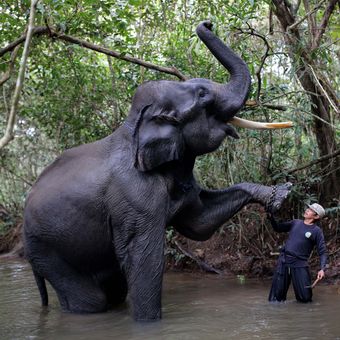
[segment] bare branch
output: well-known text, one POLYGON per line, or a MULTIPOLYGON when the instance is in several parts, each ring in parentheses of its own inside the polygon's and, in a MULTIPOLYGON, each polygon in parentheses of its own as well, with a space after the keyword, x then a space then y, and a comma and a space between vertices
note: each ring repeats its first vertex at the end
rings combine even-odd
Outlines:
POLYGON ((265 107, 270 109, 282 111, 286 111, 288 107, 281 105, 267 104, 259 103, 258 101, 252 100, 247 100, 245 104, 246 107, 249 108, 265 107))
POLYGON ((191 259, 196 262, 199 266, 201 268, 207 271, 208 272, 213 272, 217 274, 221 274, 222 272, 203 261, 199 259, 192 254, 187 250, 186 250, 176 241, 174 241, 174 242, 177 247, 183 254, 191 259))
POLYGON ((325 1, 326 0, 321 0, 319 4, 318 4, 311 10, 302 18, 298 21, 288 27, 288 30, 293 30, 305 20, 311 16, 318 8, 320 8, 325 1))
MULTIPOLYGON (((5 47, 0 49, 0 57, 1 57, 5 54, 14 50, 16 46, 20 45, 22 43, 26 40, 26 36, 27 34, 25 33, 17 39, 9 44, 5 47)), ((37 27, 32 28, 32 35, 39 35, 46 34, 48 31, 47 27, 39 26, 37 27)))
POLYGON ((269 23, 268 27, 269 25, 269 29, 268 31, 270 32, 267 32, 271 35, 273 35, 274 28, 273 17, 273 12, 272 7, 270 7, 269 12, 269 17, 268 19, 269 23))
POLYGON ((337 108, 336 102, 335 104, 329 96, 327 92, 321 84, 318 77, 317 76, 312 66, 310 64, 309 66, 310 68, 314 77, 316 83, 319 89, 321 90, 325 97, 328 101, 334 110, 335 112, 339 114, 340 110, 338 106, 337 108))
POLYGON ((269 55, 269 52, 271 48, 265 36, 260 34, 254 30, 248 23, 249 31, 245 31, 240 28, 237 29, 242 33, 245 33, 260 38, 264 43, 266 47, 266 49, 264 55, 262 55, 261 59, 261 63, 257 71, 256 72, 256 76, 258 80, 257 87, 258 87, 257 92, 257 101, 259 101, 261 92, 262 84, 262 80, 261 73, 264 66, 266 60, 269 55))
POLYGON ((314 40, 314 43, 312 47, 314 49, 318 47, 319 47, 321 40, 329 21, 330 17, 332 14, 335 8, 335 7, 339 0, 330 0, 326 9, 320 25, 316 36, 314 40))
MULTIPOLYGON (((44 35, 78 45, 82 47, 96 51, 118 59, 124 60, 144 67, 175 76, 182 80, 188 79, 174 67, 165 67, 159 66, 125 54, 114 51, 109 49, 86 41, 75 37, 58 32, 50 27, 35 27, 32 33, 39 35, 44 35)), ((17 45, 21 43, 25 40, 25 36, 22 36, 4 48, 0 50, 0 57, 6 53, 14 49, 17 45)))
POLYGON ((13 138, 13 132, 19 100, 23 84, 24 79, 27 60, 29 53, 29 49, 33 33, 32 31, 34 24, 35 12, 36 6, 39 0, 32 0, 31 3, 30 13, 27 34, 27 38, 26 38, 23 52, 20 65, 19 72, 13 96, 10 114, 8 118, 7 125, 4 136, 0 140, 0 150, 10 142, 13 138))
POLYGON ((312 166, 329 159, 334 158, 340 155, 340 149, 339 149, 334 152, 330 154, 323 156, 307 164, 297 168, 289 170, 289 171, 286 173, 291 174, 298 171, 305 169, 312 166))
POLYGON ((151 69, 159 71, 165 73, 177 76, 179 79, 183 80, 188 79, 183 75, 174 67, 169 68, 160 66, 144 61, 143 60, 126 55, 125 54, 110 50, 104 47, 99 46, 77 38, 75 37, 63 34, 59 34, 56 32, 51 30, 52 36, 58 39, 73 43, 92 50, 114 57, 123 60, 151 69))
MULTIPOLYGON (((339 130, 340 132, 340 128, 339 128, 331 123, 327 121, 319 116, 310 111, 307 111, 300 108, 299 110, 303 113, 308 114, 306 115, 310 115, 314 118, 315 122, 317 120, 321 122, 335 130, 339 130)), ((295 107, 291 107, 291 109, 295 109, 295 107)))
POLYGON ((5 168, 5 171, 9 172, 11 175, 20 180, 26 184, 31 187, 33 185, 34 181, 31 181, 27 179, 22 176, 17 174, 16 172, 8 168, 5 168))

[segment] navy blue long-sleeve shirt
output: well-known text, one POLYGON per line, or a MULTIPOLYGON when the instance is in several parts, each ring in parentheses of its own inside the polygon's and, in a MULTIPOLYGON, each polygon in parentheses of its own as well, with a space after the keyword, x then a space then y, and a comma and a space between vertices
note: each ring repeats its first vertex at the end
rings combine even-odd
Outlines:
POLYGON ((277 223, 273 217, 270 220, 274 230, 278 232, 289 232, 288 238, 285 244, 284 250, 286 255, 286 263, 294 267, 308 266, 307 262, 314 247, 316 246, 320 260, 320 265, 321 269, 325 269, 328 259, 324 236, 321 228, 314 224, 310 225, 305 224, 303 221, 298 219, 281 223, 277 223))

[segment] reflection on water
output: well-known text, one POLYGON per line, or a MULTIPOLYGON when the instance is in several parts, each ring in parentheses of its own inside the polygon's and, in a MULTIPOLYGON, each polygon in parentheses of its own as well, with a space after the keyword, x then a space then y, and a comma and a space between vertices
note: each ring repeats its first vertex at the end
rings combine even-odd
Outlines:
POLYGON ((163 294, 163 318, 160 322, 144 323, 136 323, 131 319, 127 307, 123 306, 118 310, 100 314, 80 315, 62 313, 53 290, 49 288, 50 306, 45 309, 41 308, 39 294, 29 267, 26 262, 16 261, 0 262, 0 340, 25 339, 106 339, 110 338, 129 339, 179 339, 183 340, 200 339, 295 339, 340 339, 340 296, 336 286, 318 286, 315 290, 314 302, 310 304, 299 304, 294 301, 293 295, 289 296, 288 302, 280 304, 268 304, 267 299, 270 281, 227 279, 220 276, 205 276, 188 274, 170 273, 165 274, 163 294))

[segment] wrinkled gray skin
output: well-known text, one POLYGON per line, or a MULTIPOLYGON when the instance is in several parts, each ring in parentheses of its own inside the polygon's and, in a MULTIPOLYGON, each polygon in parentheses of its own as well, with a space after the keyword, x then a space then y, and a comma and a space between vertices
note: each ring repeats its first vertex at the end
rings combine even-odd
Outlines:
MULTIPOLYGON (((60 157, 44 170, 32 189, 26 203, 24 219, 24 241, 26 255, 31 264, 41 294, 43 306, 48 304, 45 279, 49 281, 55 290, 63 310, 74 312, 101 312, 125 300, 128 295, 133 317, 137 320, 152 320, 161 318, 161 292, 164 261, 164 240, 166 227, 172 225, 182 234, 194 240, 207 240, 222 224, 250 202, 267 203, 272 189, 258 184, 241 183, 222 190, 204 190, 194 180, 193 171, 196 156, 215 151, 227 135, 238 137, 233 128, 226 124, 242 107, 247 97, 250 85, 250 76, 247 66, 211 32, 210 22, 202 22, 197 29, 197 33, 213 54, 231 74, 228 84, 218 84, 206 79, 193 79, 185 82, 163 81, 148 82, 140 86, 135 94, 129 115, 125 123, 112 134, 101 140, 65 151, 60 157)), ((274 206, 277 210, 289 192, 289 185, 281 185, 274 198, 274 206)))

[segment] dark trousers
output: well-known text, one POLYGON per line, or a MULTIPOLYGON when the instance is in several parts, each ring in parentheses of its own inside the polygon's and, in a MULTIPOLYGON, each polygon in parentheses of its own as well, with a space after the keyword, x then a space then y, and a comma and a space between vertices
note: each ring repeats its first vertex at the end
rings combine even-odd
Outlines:
POLYGON ((308 267, 290 267, 285 264, 283 264, 280 271, 277 270, 274 275, 270 292, 269 297, 269 301, 285 301, 290 284, 292 281, 295 294, 296 300, 300 302, 312 302, 312 289, 305 286, 311 286, 311 278, 310 273, 308 267))

